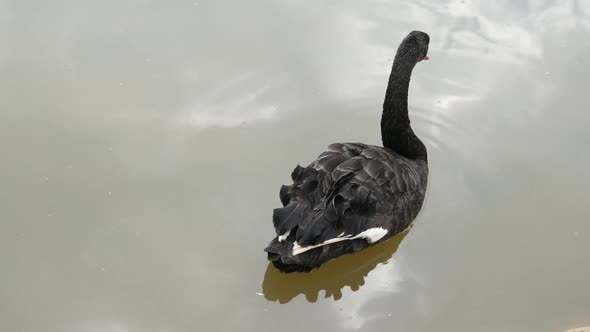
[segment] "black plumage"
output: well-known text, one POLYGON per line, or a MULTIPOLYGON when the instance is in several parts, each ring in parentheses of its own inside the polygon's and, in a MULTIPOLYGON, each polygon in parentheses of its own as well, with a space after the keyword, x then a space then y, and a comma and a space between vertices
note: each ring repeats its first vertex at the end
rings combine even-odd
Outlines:
POLYGON ((334 143, 307 167, 297 166, 292 173, 293 185, 281 187, 279 194, 283 207, 273 210, 273 222, 277 235, 266 248, 268 259, 283 272, 308 271, 335 257, 358 251, 387 239, 408 228, 420 210, 425 196, 428 174, 426 148, 411 129, 407 106, 407 97, 411 72, 416 63, 427 57, 429 38, 424 32, 413 31, 400 44, 393 64, 385 99, 381 124, 383 147, 368 145, 360 143, 334 143))

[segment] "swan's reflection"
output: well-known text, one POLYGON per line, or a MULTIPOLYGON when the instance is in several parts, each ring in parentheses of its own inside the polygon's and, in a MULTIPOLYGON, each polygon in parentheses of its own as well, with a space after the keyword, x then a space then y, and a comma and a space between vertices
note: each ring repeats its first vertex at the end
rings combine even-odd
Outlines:
POLYGON ((384 242, 351 255, 343 256, 325 263, 318 269, 308 273, 292 273, 288 274, 282 273, 269 263, 264 278, 262 286, 264 295, 267 300, 287 303, 300 294, 304 294, 308 302, 316 302, 320 291, 325 289, 325 298, 333 297, 336 301, 342 298, 342 289, 348 285, 354 292, 364 285, 365 278, 379 263, 386 263, 396 251, 409 229, 384 242))

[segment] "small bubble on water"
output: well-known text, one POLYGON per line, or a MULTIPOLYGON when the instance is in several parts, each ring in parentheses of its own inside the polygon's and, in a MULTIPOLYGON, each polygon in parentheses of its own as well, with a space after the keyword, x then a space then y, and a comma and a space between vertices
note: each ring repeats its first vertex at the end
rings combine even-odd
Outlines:
POLYGON ((546 77, 547 76, 550 76, 551 74, 551 73, 547 71, 548 72, 545 72, 546 77))
POLYGON ((259 292, 256 292, 256 295, 263 296, 264 296, 264 294, 259 292))

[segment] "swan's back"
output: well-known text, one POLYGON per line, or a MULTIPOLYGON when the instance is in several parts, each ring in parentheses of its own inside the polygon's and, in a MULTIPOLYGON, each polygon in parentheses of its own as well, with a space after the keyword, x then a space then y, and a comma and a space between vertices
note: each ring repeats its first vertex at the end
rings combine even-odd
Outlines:
POLYGON ((408 159, 386 148, 356 143, 337 143, 332 145, 307 167, 297 166, 292 174, 293 185, 281 187, 280 197, 284 207, 274 210, 273 221, 277 236, 266 249, 270 260, 283 270, 305 271, 317 266, 330 259, 345 253, 354 252, 384 240, 406 229, 420 210, 424 197, 427 183, 428 169, 425 161, 408 159))

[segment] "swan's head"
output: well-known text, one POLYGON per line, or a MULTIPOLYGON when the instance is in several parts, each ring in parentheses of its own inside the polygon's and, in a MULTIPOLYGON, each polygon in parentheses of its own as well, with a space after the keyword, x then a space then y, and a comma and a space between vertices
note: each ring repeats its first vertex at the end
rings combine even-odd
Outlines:
POLYGON ((398 49, 398 53, 399 55, 403 54, 409 56, 413 61, 418 62, 424 60, 430 60, 429 56, 427 55, 430 38, 428 34, 420 31, 412 31, 403 39, 398 49))

